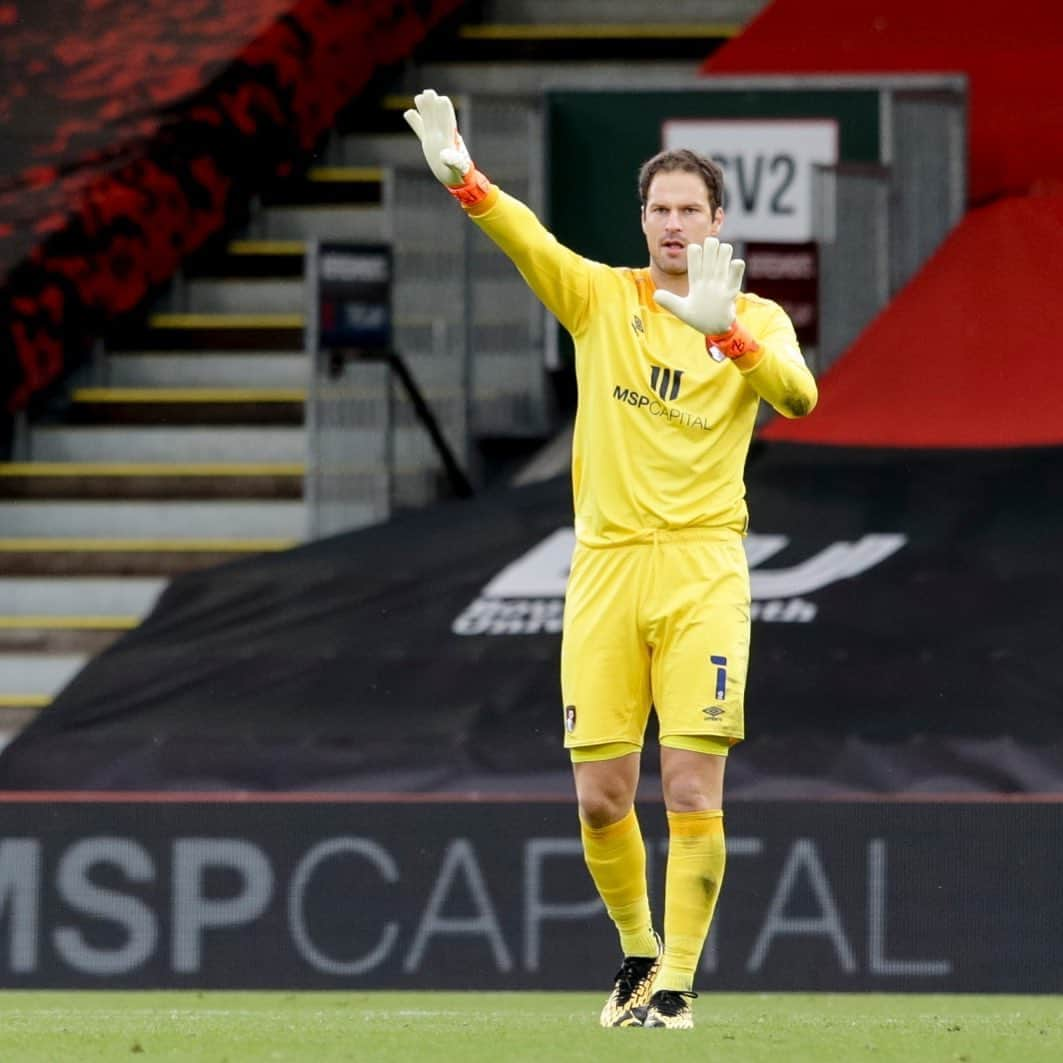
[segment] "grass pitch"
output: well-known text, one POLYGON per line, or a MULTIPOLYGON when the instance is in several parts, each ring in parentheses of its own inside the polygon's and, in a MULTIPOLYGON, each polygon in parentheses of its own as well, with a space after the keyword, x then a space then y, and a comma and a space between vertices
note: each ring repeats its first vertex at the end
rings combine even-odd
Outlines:
POLYGON ((367 1061, 385 1063, 544 1063, 605 1060, 609 1063, 672 1063, 684 1059, 729 1063, 855 1063, 866 1060, 876 1063, 1059 1063, 1063 1058, 1063 998, 1043 996, 704 994, 695 1004, 695 1031, 623 1029, 603 1030, 596 1026, 602 995, 578 993, 308 992, 6 992, 0 995, 0 1062, 41 1063, 126 1060, 237 1063, 367 1061))

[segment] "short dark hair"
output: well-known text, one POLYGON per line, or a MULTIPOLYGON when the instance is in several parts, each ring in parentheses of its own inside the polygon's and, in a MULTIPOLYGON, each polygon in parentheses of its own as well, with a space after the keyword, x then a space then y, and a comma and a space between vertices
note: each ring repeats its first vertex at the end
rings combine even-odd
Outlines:
POLYGON ((660 172, 688 172, 700 176, 705 183, 711 208, 715 212, 723 203, 724 182, 722 170, 712 159, 691 150, 683 148, 662 151, 647 160, 640 168, 638 178, 639 201, 644 209, 646 204, 650 185, 654 177, 660 172))

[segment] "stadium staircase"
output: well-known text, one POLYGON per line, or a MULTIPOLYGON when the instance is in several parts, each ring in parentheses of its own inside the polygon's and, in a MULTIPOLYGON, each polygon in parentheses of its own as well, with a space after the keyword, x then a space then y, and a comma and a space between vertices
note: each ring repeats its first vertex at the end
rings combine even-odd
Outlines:
MULTIPOLYGON (((436 37, 344 114, 316 166, 253 205, 246 230, 195 257, 146 316, 113 334, 44 414, 21 427, 12 461, 0 466, 0 736, 9 738, 74 676, 87 659, 140 621, 174 573, 297 544, 308 536, 303 477, 307 458, 306 397, 310 368, 303 347, 305 246, 314 237, 391 244, 395 265, 395 341, 474 479, 532 452, 557 431, 555 400, 543 366, 544 314, 499 253, 444 204, 401 114, 422 86, 451 94, 476 155, 493 178, 537 209, 544 207, 542 93, 545 87, 679 87, 694 82, 702 59, 739 30, 763 5, 757 0, 675 0, 648 19, 642 0, 498 0, 470 6, 460 27, 436 37), (464 356, 465 344, 472 353, 471 396, 464 356)), ((396 414, 394 502, 401 507, 429 503, 445 491, 437 457, 407 402, 396 414)), ((367 501, 356 524, 387 516, 367 501)))

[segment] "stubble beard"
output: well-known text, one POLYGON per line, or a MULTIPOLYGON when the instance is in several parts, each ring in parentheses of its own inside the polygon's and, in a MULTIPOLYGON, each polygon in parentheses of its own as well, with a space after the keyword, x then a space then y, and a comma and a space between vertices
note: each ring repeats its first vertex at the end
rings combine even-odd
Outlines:
POLYGON ((661 255, 655 255, 653 259, 656 266, 659 271, 664 274, 671 277, 685 277, 687 273, 687 267, 686 256, 684 255, 682 261, 672 261, 661 255))

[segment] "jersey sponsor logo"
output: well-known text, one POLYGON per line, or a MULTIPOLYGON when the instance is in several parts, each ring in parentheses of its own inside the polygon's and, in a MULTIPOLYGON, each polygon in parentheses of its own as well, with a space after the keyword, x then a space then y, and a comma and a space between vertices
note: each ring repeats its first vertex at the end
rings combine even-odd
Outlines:
MULTIPOLYGON (((758 622, 803 623, 815 622, 819 606, 807 597, 840 580, 851 579, 886 561, 905 546, 908 538, 901 533, 864 534, 858 540, 833 542, 791 564, 767 569, 763 563, 790 547, 789 537, 779 534, 749 534, 744 541, 751 583, 751 619, 758 622)), ((455 635, 502 635, 549 634, 561 633, 565 595, 575 537, 572 527, 558 529, 497 573, 451 625, 455 635)), ((726 686, 726 663, 718 663, 717 683, 726 686)))
MULTIPOLYGON (((708 432, 713 427, 703 417, 689 413, 680 408, 659 400, 656 393, 652 396, 644 394, 637 390, 614 385, 612 396, 618 401, 662 419, 673 425, 708 432)), ((651 371, 651 386, 663 389, 667 388, 667 394, 678 393, 682 372, 665 370, 656 376, 651 371), (674 380, 678 374, 679 380, 674 380)))
POLYGON ((660 367, 655 365, 651 367, 650 378, 650 388, 664 400, 670 402, 676 401, 679 396, 683 371, 660 367))

